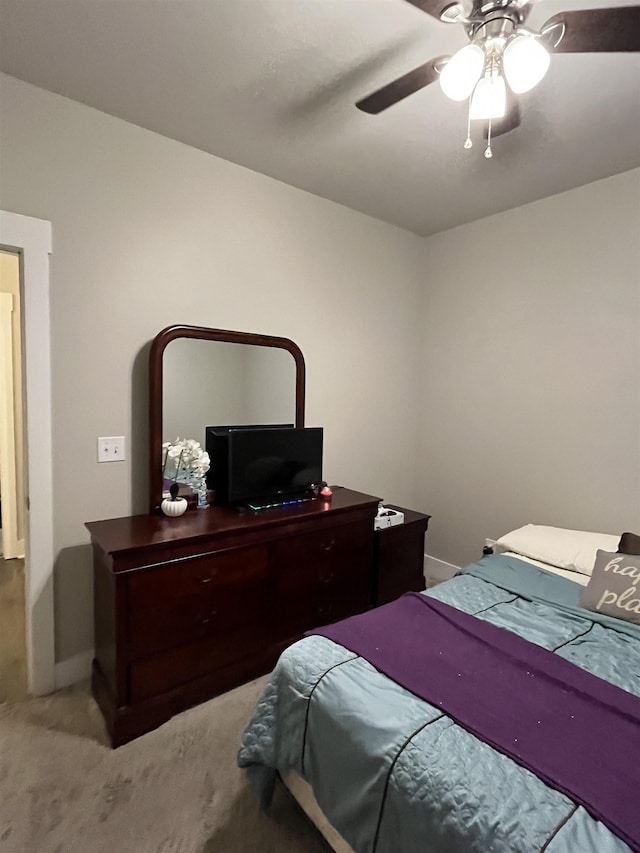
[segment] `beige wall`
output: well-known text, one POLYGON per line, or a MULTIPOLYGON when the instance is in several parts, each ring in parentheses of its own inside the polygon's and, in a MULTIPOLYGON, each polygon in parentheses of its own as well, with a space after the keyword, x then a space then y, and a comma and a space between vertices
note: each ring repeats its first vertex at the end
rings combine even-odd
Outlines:
POLYGON ((524 523, 533 522, 615 533, 638 528, 640 516, 640 168, 428 238, 424 243, 421 403, 418 504, 433 515, 427 551, 436 557, 460 565, 479 557, 485 537, 495 538, 524 523))
POLYGON ((401 230, 5 76, 0 79, 1 208, 52 221, 51 295, 55 537, 56 657, 59 662, 88 652, 92 645, 92 581, 86 521, 146 510, 146 345, 161 328, 176 322, 292 337, 307 359, 307 422, 325 426, 325 471, 328 479, 402 503, 414 503, 415 430, 417 409, 418 285, 421 240, 401 230), (96 437, 123 434, 128 438, 126 462, 97 465, 96 437))

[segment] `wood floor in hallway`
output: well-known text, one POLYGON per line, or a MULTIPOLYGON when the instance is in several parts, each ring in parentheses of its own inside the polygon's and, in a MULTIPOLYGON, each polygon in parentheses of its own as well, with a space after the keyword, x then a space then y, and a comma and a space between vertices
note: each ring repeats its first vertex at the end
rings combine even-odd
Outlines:
POLYGON ((25 600, 25 565, 22 559, 3 560, 0 556, 0 702, 15 702, 24 699, 27 694, 25 600))

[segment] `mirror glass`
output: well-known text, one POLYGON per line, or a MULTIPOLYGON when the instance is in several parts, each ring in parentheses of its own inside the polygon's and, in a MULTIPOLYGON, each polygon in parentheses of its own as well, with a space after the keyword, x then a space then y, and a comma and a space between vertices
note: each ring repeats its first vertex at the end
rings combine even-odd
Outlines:
POLYGON ((282 337, 186 325, 174 325, 161 330, 152 341, 149 353, 149 478, 150 512, 158 511, 169 485, 179 483, 179 494, 192 498, 196 494, 198 506, 208 506, 209 497, 206 487, 206 427, 212 426, 292 424, 299 428, 304 426, 305 396, 305 367, 303 354, 292 340, 282 337))
POLYGON ((178 338, 168 343, 163 353, 162 408, 162 442, 174 442, 177 437, 194 439, 205 446, 205 426, 285 423, 296 424, 296 363, 292 354, 283 348, 189 338, 178 338))

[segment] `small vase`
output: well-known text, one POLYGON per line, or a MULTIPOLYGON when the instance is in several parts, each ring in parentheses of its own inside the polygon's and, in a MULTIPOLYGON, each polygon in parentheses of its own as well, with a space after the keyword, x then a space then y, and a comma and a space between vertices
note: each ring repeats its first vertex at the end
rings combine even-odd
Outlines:
POLYGON ((193 489, 197 496, 197 508, 199 509, 208 508, 207 490, 206 483, 203 482, 193 489))
POLYGON ((161 502, 161 510, 166 516, 173 517, 181 516, 187 509, 187 500, 184 498, 178 497, 176 498, 166 499, 161 502))
POLYGON ((208 508, 207 491, 207 486, 205 478, 192 475, 187 477, 185 482, 190 486, 196 497, 197 501, 196 505, 198 509, 208 508))

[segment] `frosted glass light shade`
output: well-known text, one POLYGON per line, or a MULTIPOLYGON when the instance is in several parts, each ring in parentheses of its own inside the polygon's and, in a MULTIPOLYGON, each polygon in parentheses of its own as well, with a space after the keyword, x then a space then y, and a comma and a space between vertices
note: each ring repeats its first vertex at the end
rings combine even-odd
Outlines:
POLYGON ((444 67, 439 78, 440 85, 445 95, 455 101, 462 101, 467 99, 471 94, 479 80, 484 67, 485 57, 483 50, 477 45, 469 44, 454 54, 444 67))
POLYGON ((508 83, 512 91, 517 94, 526 92, 533 88, 542 80, 550 65, 550 54, 537 38, 520 35, 508 43, 503 53, 503 68, 508 83))
POLYGON ((506 112, 506 87, 504 78, 498 74, 482 77, 477 84, 471 100, 469 117, 473 120, 503 118, 506 112))

